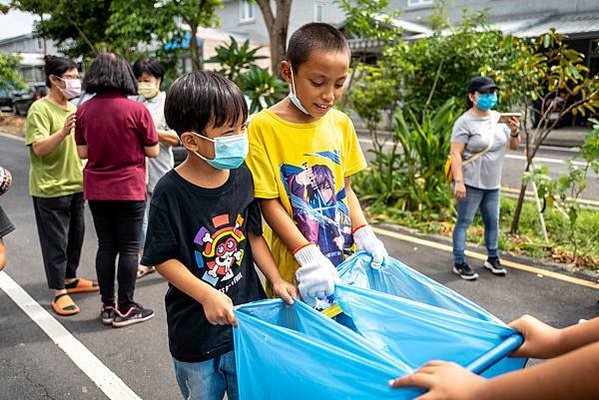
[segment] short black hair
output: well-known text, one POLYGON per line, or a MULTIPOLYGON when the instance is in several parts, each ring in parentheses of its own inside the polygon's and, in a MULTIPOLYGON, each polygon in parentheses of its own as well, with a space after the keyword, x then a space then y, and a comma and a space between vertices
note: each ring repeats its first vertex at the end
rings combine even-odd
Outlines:
POLYGON ((51 87, 51 83, 49 77, 50 75, 54 75, 60 78, 66 71, 79 68, 76 63, 70 59, 53 55, 46 55, 44 58, 44 71, 46 76, 45 79, 46 86, 49 88, 51 87))
POLYGON ((136 61, 133 65, 132 70, 134 75, 136 79, 139 79, 142 74, 146 73, 158 79, 162 80, 164 76, 165 72, 159 61, 155 58, 149 57, 142 57, 136 61))
POLYGON ((286 53, 286 60, 291 63, 292 68, 296 71, 309 57, 312 50, 329 50, 339 52, 348 52, 348 57, 352 54, 345 37, 339 30, 328 24, 324 23, 309 23, 302 26, 293 33, 290 37, 286 53))
POLYGON ((94 60, 90 68, 86 73, 83 83, 83 87, 87 93, 115 92, 127 95, 137 95, 137 83, 129 64, 121 57, 113 53, 104 52, 98 55, 94 60))
POLYGON ((468 93, 466 94, 465 105, 467 109, 473 108, 474 104, 470 98, 470 93, 468 93))
POLYGON ((220 127, 228 123, 232 126, 241 119, 247 120, 248 114, 247 105, 243 94, 237 85, 226 78, 216 73, 208 71, 194 71, 183 75, 174 82, 167 92, 164 109, 164 114, 168 126, 176 131, 179 136, 183 133, 192 131, 202 135, 207 126, 220 127))

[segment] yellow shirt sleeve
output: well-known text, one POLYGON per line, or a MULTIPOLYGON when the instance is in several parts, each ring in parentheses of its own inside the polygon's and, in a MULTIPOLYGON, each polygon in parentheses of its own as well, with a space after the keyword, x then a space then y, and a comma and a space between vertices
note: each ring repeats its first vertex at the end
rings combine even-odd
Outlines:
POLYGON ((260 126, 255 122, 250 124, 248 128, 249 142, 249 151, 246 159, 246 163, 252 174, 254 182, 254 192, 256 198, 267 199, 279 198, 279 192, 274 171, 268 157, 263 143, 259 137, 260 126))
POLYGON ((367 162, 361 149, 355 129, 351 120, 347 115, 343 129, 344 139, 344 152, 342 156, 342 164, 344 172, 344 177, 348 177, 359 172, 367 167, 367 162))

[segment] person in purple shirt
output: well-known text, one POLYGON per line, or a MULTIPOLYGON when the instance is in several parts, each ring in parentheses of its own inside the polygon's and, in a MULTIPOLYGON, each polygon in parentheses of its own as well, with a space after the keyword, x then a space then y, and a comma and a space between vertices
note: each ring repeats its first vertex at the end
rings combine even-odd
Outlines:
POLYGON ((103 324, 121 327, 148 320, 154 316, 153 310, 147 309, 134 301, 135 282, 138 264, 138 253, 146 196, 146 170, 145 157, 155 157, 159 154, 158 136, 151 116, 145 106, 126 97, 137 94, 137 83, 130 67, 124 59, 112 53, 102 53, 96 57, 85 77, 83 85, 87 93, 96 94, 93 98, 81 105, 77 111, 75 135, 79 157, 88 160, 84 170, 84 196, 90 207, 98 240, 98 249, 96 259, 96 268, 102 301, 101 318, 103 324), (114 284, 117 254, 118 258, 118 295, 115 299, 114 284))

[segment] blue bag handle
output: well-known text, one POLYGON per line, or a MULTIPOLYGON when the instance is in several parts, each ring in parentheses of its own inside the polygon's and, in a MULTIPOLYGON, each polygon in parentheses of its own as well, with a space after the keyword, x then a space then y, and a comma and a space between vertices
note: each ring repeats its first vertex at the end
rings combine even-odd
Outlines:
POLYGON ((468 365, 465 368, 476 374, 480 375, 481 374, 494 365, 510 353, 519 348, 524 341, 522 335, 518 333, 514 333, 506 338, 502 343, 482 355, 473 361, 468 365))

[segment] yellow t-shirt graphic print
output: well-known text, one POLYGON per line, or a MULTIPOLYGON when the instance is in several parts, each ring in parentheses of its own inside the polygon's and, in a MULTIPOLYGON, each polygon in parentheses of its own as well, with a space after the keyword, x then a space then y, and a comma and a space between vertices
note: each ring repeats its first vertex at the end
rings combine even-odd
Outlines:
MULTIPOLYGON (((354 174, 366 167, 366 162, 359 146, 354 128, 348 116, 333 109, 317 122, 306 124, 296 124, 285 121, 269 110, 263 110, 252 119, 248 129, 250 145, 247 163, 253 175, 256 198, 268 199, 279 198, 284 208, 307 240, 316 243, 324 255, 337 266, 349 252, 353 244, 344 178, 354 174)), ((266 234, 275 260, 284 279, 291 281, 298 266, 292 255, 276 234, 267 229, 266 234)))

